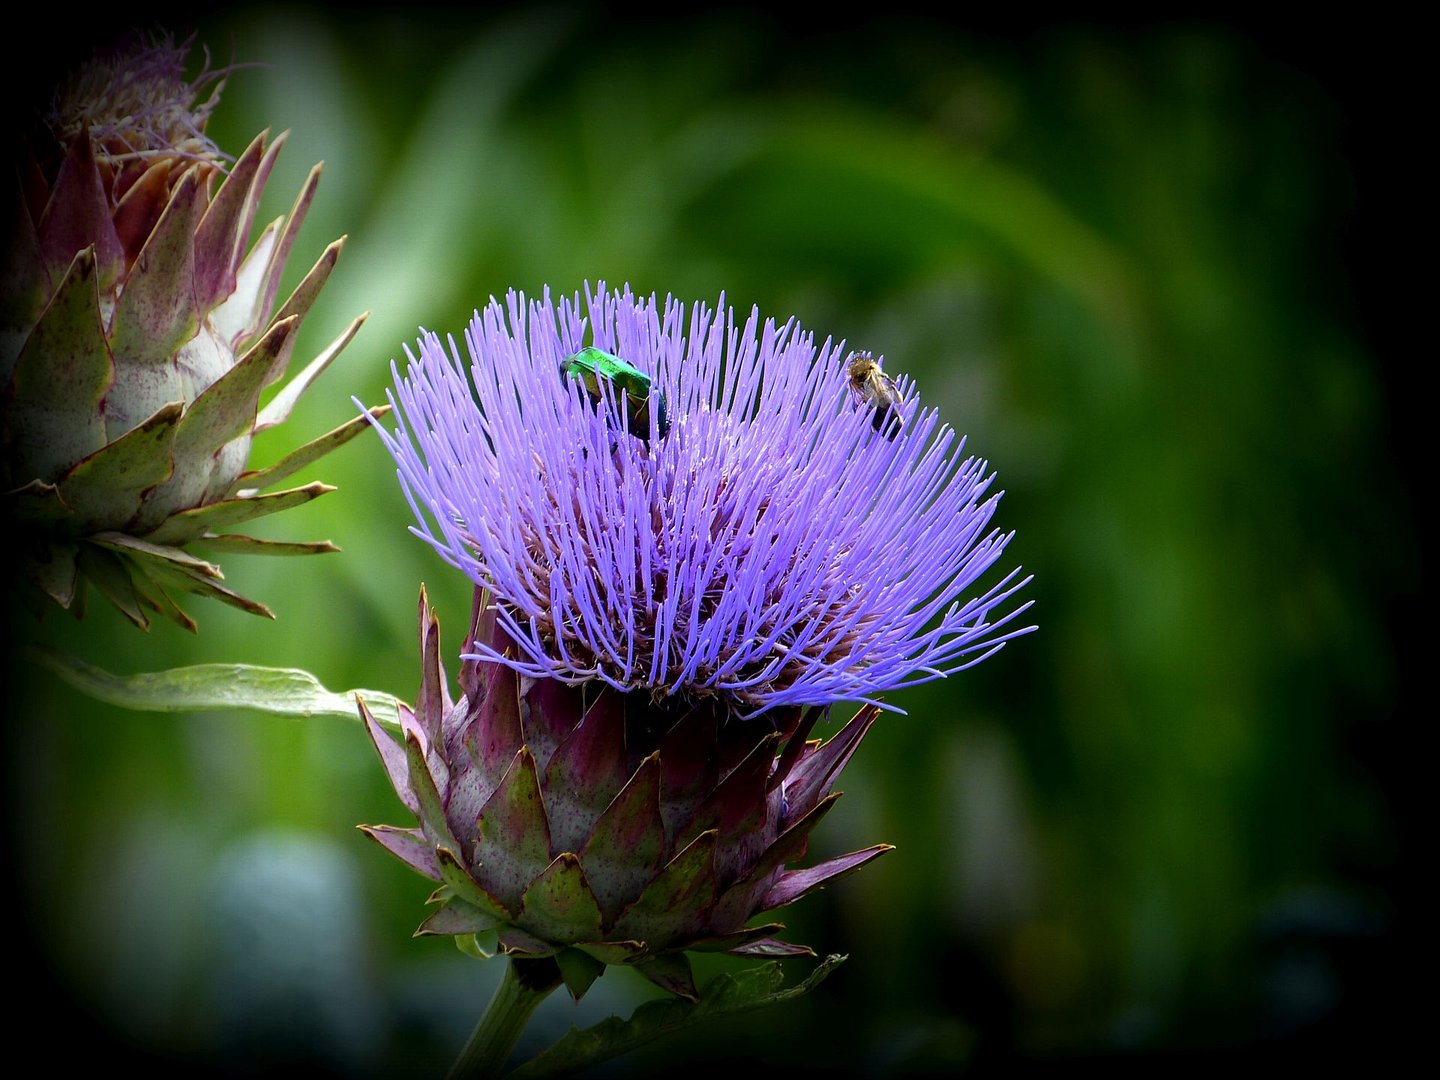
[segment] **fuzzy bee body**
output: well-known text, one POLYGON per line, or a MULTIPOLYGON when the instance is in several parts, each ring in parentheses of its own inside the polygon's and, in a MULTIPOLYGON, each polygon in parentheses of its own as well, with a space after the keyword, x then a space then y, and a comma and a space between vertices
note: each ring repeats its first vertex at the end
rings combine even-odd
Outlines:
POLYGON ((657 437, 664 439, 669 429, 669 424, 664 396, 658 389, 652 387, 651 378, 617 356, 592 346, 588 346, 567 357, 560 364, 561 374, 581 380, 589 397, 598 404, 604 400, 605 394, 600 380, 609 380, 622 395, 630 433, 647 444, 650 437, 650 410, 654 405, 657 437))
POLYGON ((903 399, 893 379, 883 371, 881 364, 870 352, 851 352, 847 365, 847 379, 849 388, 857 402, 872 409, 871 421, 874 430, 893 440, 901 429, 904 420, 899 408, 903 399))

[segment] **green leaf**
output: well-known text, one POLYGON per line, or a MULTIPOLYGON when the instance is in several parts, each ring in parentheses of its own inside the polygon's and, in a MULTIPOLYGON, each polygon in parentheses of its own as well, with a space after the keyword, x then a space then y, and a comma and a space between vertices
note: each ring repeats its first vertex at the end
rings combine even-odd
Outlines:
POLYGON ((399 699, 385 692, 354 689, 341 692, 328 691, 314 676, 300 669, 263 667, 245 664, 204 664, 125 676, 112 674, 75 657, 41 646, 31 645, 24 648, 24 654, 82 692, 101 701, 133 710, 167 712, 224 709, 245 709, 298 718, 326 715, 359 720, 356 698, 362 696, 377 720, 388 729, 399 733, 399 699))
POLYGON ((648 1002, 638 1007, 628 1021, 613 1016, 586 1030, 571 1029, 552 1046, 505 1076, 507 1080, 529 1080, 575 1072, 635 1049, 662 1036, 691 1025, 793 1000, 813 989, 846 959, 846 955, 830 954, 801 983, 783 989, 783 974, 779 962, 773 962, 732 974, 720 974, 707 983, 696 1003, 670 998, 648 1002))

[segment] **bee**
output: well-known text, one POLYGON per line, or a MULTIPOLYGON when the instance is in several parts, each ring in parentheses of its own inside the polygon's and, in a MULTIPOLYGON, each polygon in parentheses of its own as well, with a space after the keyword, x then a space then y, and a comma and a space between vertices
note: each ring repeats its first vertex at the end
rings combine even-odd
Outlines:
POLYGON ((650 435, 650 409, 654 403, 657 436, 663 439, 670 429, 664 396, 658 388, 652 388, 650 377, 615 355, 588 345, 564 359, 560 365, 561 375, 580 379, 589 397, 598 404, 606 397, 600 383, 602 379, 610 381, 623 395, 630 433, 648 445, 650 435))
POLYGON ((857 402, 869 405, 873 409, 872 424, 874 430, 893 440, 901 429, 903 422, 899 409, 902 399, 894 380, 884 372, 879 361, 869 352, 856 351, 851 353, 847 362, 848 387, 857 402))

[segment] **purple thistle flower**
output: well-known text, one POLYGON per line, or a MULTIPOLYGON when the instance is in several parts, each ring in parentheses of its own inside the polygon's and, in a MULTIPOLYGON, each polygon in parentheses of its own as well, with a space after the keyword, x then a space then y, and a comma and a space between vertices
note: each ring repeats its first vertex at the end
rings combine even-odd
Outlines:
POLYGON ((779 706, 826 706, 844 699, 886 706, 879 696, 969 668, 1033 627, 1007 629, 1028 604, 1006 608, 1021 585, 1018 568, 973 597, 965 595, 1000 556, 1011 536, 989 527, 999 499, 985 460, 960 456, 965 441, 922 404, 912 380, 896 376, 900 431, 881 424, 848 382, 846 345, 752 314, 741 326, 730 310, 606 291, 603 285, 585 298, 531 301, 513 292, 476 314, 465 334, 471 362, 427 332, 390 396, 400 424, 384 438, 419 524, 412 531, 489 593, 513 649, 502 653, 478 640, 467 657, 504 664, 525 676, 578 684, 600 680, 622 692, 645 690, 654 698, 716 699, 737 715, 751 715, 779 706), (607 383, 599 407, 560 365, 587 344, 618 357, 649 378, 670 419, 662 438, 659 409, 648 410, 649 438, 632 436, 622 395, 607 383))
POLYGON ((811 954, 773 936, 784 924, 751 921, 863 867, 890 846, 878 844, 800 868, 811 832, 840 796, 831 787, 879 713, 879 695, 976 664, 1022 630, 1004 630, 1025 606, 994 616, 1023 584, 1014 572, 972 600, 961 597, 1001 554, 1009 538, 987 528, 996 504, 984 462, 958 459, 959 441, 903 378, 886 377, 876 357, 850 369, 843 346, 751 315, 743 327, 711 310, 600 289, 581 300, 528 302, 516 293, 476 315, 466 335, 472 364, 428 333, 392 395, 399 427, 385 438, 424 539, 477 585, 456 700, 442 670, 438 623, 421 591, 422 688, 396 740, 360 707, 391 782, 418 827, 363 827, 380 845, 440 886, 420 933, 494 936, 498 949, 579 997, 608 964, 626 964, 676 995, 697 996, 686 952, 713 949, 756 958, 811 954), (828 742, 809 738, 816 723, 842 698, 866 702, 828 742))

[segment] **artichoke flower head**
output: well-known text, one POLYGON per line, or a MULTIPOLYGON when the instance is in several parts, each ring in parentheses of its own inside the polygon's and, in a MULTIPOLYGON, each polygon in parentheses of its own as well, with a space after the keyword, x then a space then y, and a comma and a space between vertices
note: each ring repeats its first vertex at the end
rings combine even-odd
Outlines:
POLYGON ((975 583, 1001 556, 1010 537, 989 526, 999 502, 984 460, 959 458, 957 438, 903 376, 895 380, 885 423, 850 389, 844 345, 732 311, 603 289, 581 298, 493 301, 468 326, 469 363, 429 333, 395 377, 396 431, 380 431, 417 520, 413 531, 476 584, 455 697, 445 681, 437 621, 421 592, 421 686, 414 708, 401 707, 398 739, 360 707, 391 783, 417 825, 364 827, 384 848, 439 885, 421 932, 484 940, 516 960, 552 964, 577 999, 608 964, 629 966, 679 997, 697 996, 687 953, 714 950, 756 958, 814 953, 782 939, 769 914, 867 864, 891 847, 877 844, 805 865, 811 834, 840 796, 831 786, 883 709, 885 692, 948 675, 986 659, 1016 635, 1018 570, 983 588, 975 583), (862 706, 829 740, 811 737, 845 700, 862 706))
POLYGON ((98 54, 65 79, 15 167, 6 169, 4 198, 11 240, 0 274, 0 495, 16 552, 12 584, 38 615, 53 604, 82 616, 89 583, 143 629, 155 612, 195 630, 173 594, 193 592, 269 617, 267 607, 224 586, 220 568, 187 548, 294 556, 338 550, 331 542, 282 543, 227 531, 252 519, 310 501, 333 488, 320 483, 263 493, 366 428, 363 416, 297 449, 263 471, 248 469, 252 436, 285 420, 300 395, 356 334, 364 314, 261 406, 262 394, 287 373, 299 327, 337 261, 343 238, 331 244, 287 300, 275 308, 282 273, 318 184, 320 166, 313 168, 288 215, 269 222, 249 244, 263 190, 285 139, 262 132, 232 161, 204 134, 229 68, 185 76, 189 42, 136 38, 109 54, 98 54))

